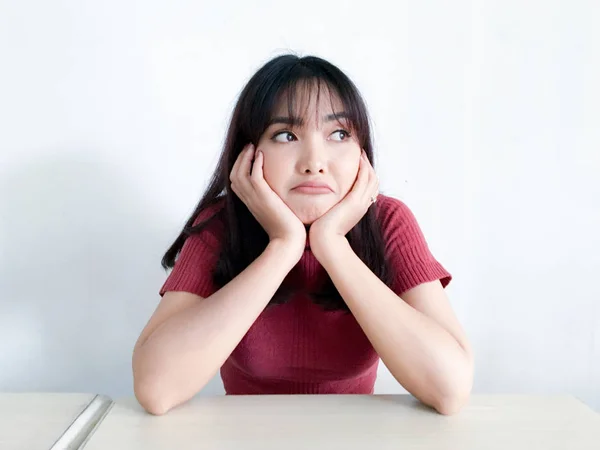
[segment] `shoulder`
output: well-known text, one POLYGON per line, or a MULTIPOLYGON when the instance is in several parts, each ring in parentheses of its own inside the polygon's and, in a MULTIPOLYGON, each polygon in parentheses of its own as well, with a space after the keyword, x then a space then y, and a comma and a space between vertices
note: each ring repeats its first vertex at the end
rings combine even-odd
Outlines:
POLYGON ((399 295, 422 283, 436 280, 440 280, 444 288, 449 283, 452 277, 436 259, 431 252, 419 225, 413 213, 405 203, 395 198, 379 195, 376 203, 378 207, 377 214, 381 227, 386 249, 386 255, 391 263, 394 278, 393 289, 399 295))
POLYGON ((218 252, 222 247, 225 236, 225 206, 226 202, 224 197, 219 197, 211 202, 197 213, 193 221, 192 226, 186 228, 187 237, 185 241, 183 251, 192 246, 195 252, 202 250, 204 252, 218 252))
POLYGON ((220 197, 210 202, 206 207, 199 211, 195 218, 193 222, 193 226, 196 226, 202 223, 207 222, 223 222, 223 215, 226 202, 225 196, 220 197))
POLYGON ((411 209, 402 201, 396 198, 380 194, 377 198, 376 207, 376 215, 378 220, 381 225, 384 238, 390 237, 390 234, 400 229, 406 232, 416 232, 415 227, 418 227, 417 221, 411 209))
POLYGON ((391 214, 406 214, 411 212, 408 207, 405 203, 398 199, 387 195, 379 194, 377 197, 377 201, 375 204, 377 208, 377 212, 379 216, 385 216, 391 214))
POLYGON ((379 195, 376 205, 378 205, 377 218, 381 228, 382 237, 388 254, 395 254, 403 260, 403 264, 407 263, 408 259, 423 260, 432 258, 426 239, 416 218, 410 208, 401 200, 391 197, 379 195))

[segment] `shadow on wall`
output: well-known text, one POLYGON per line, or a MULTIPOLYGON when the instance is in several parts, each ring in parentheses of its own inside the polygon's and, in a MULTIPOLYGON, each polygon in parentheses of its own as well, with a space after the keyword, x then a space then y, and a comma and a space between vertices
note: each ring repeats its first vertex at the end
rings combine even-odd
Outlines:
POLYGON ((124 174, 109 164, 81 154, 53 152, 54 156, 26 164, 4 174, 0 180, 0 246, 0 282, 2 294, 0 311, 0 390, 19 391, 60 391, 99 392, 114 396, 131 395, 131 351, 138 335, 159 300, 157 292, 165 276, 160 264, 162 254, 177 231, 160 224, 161 209, 136 189, 124 174))

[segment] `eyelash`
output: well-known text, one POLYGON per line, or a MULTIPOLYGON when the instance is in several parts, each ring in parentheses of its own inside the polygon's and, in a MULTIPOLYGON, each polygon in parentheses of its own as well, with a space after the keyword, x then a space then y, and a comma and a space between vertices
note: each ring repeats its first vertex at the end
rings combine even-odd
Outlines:
MULTIPOLYGON (((288 133, 294 135, 295 138, 295 136, 293 132, 288 130, 280 130, 273 135, 271 139, 274 140, 279 135, 288 133)), ((337 129, 339 130, 335 130, 332 134, 339 132, 341 132, 345 133, 347 139, 343 139, 339 142, 342 142, 346 140, 352 136, 350 132, 344 129, 337 129)))

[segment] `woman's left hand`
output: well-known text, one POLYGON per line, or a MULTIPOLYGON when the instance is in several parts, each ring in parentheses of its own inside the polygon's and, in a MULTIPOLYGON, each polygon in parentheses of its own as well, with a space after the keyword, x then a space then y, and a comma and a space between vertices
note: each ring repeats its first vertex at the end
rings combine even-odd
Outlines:
POLYGON ((329 245, 334 245, 340 238, 345 239, 345 235, 357 224, 377 198, 379 183, 377 176, 364 151, 363 150, 360 160, 357 177, 352 188, 344 198, 310 226, 309 239, 312 252, 319 259, 318 255, 323 253, 329 245))

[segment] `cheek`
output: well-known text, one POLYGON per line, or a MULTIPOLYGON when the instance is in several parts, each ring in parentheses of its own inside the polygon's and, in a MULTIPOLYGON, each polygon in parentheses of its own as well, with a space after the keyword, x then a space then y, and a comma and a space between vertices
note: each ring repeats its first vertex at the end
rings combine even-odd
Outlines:
POLYGON ((341 192, 342 196, 345 196, 351 189, 356 179, 358 172, 359 166, 360 156, 354 158, 345 158, 339 161, 337 167, 337 182, 341 192))
POLYGON ((264 159, 263 174, 265 179, 272 189, 279 193, 282 189, 285 184, 286 178, 285 164, 277 158, 272 155, 264 154, 264 159))

